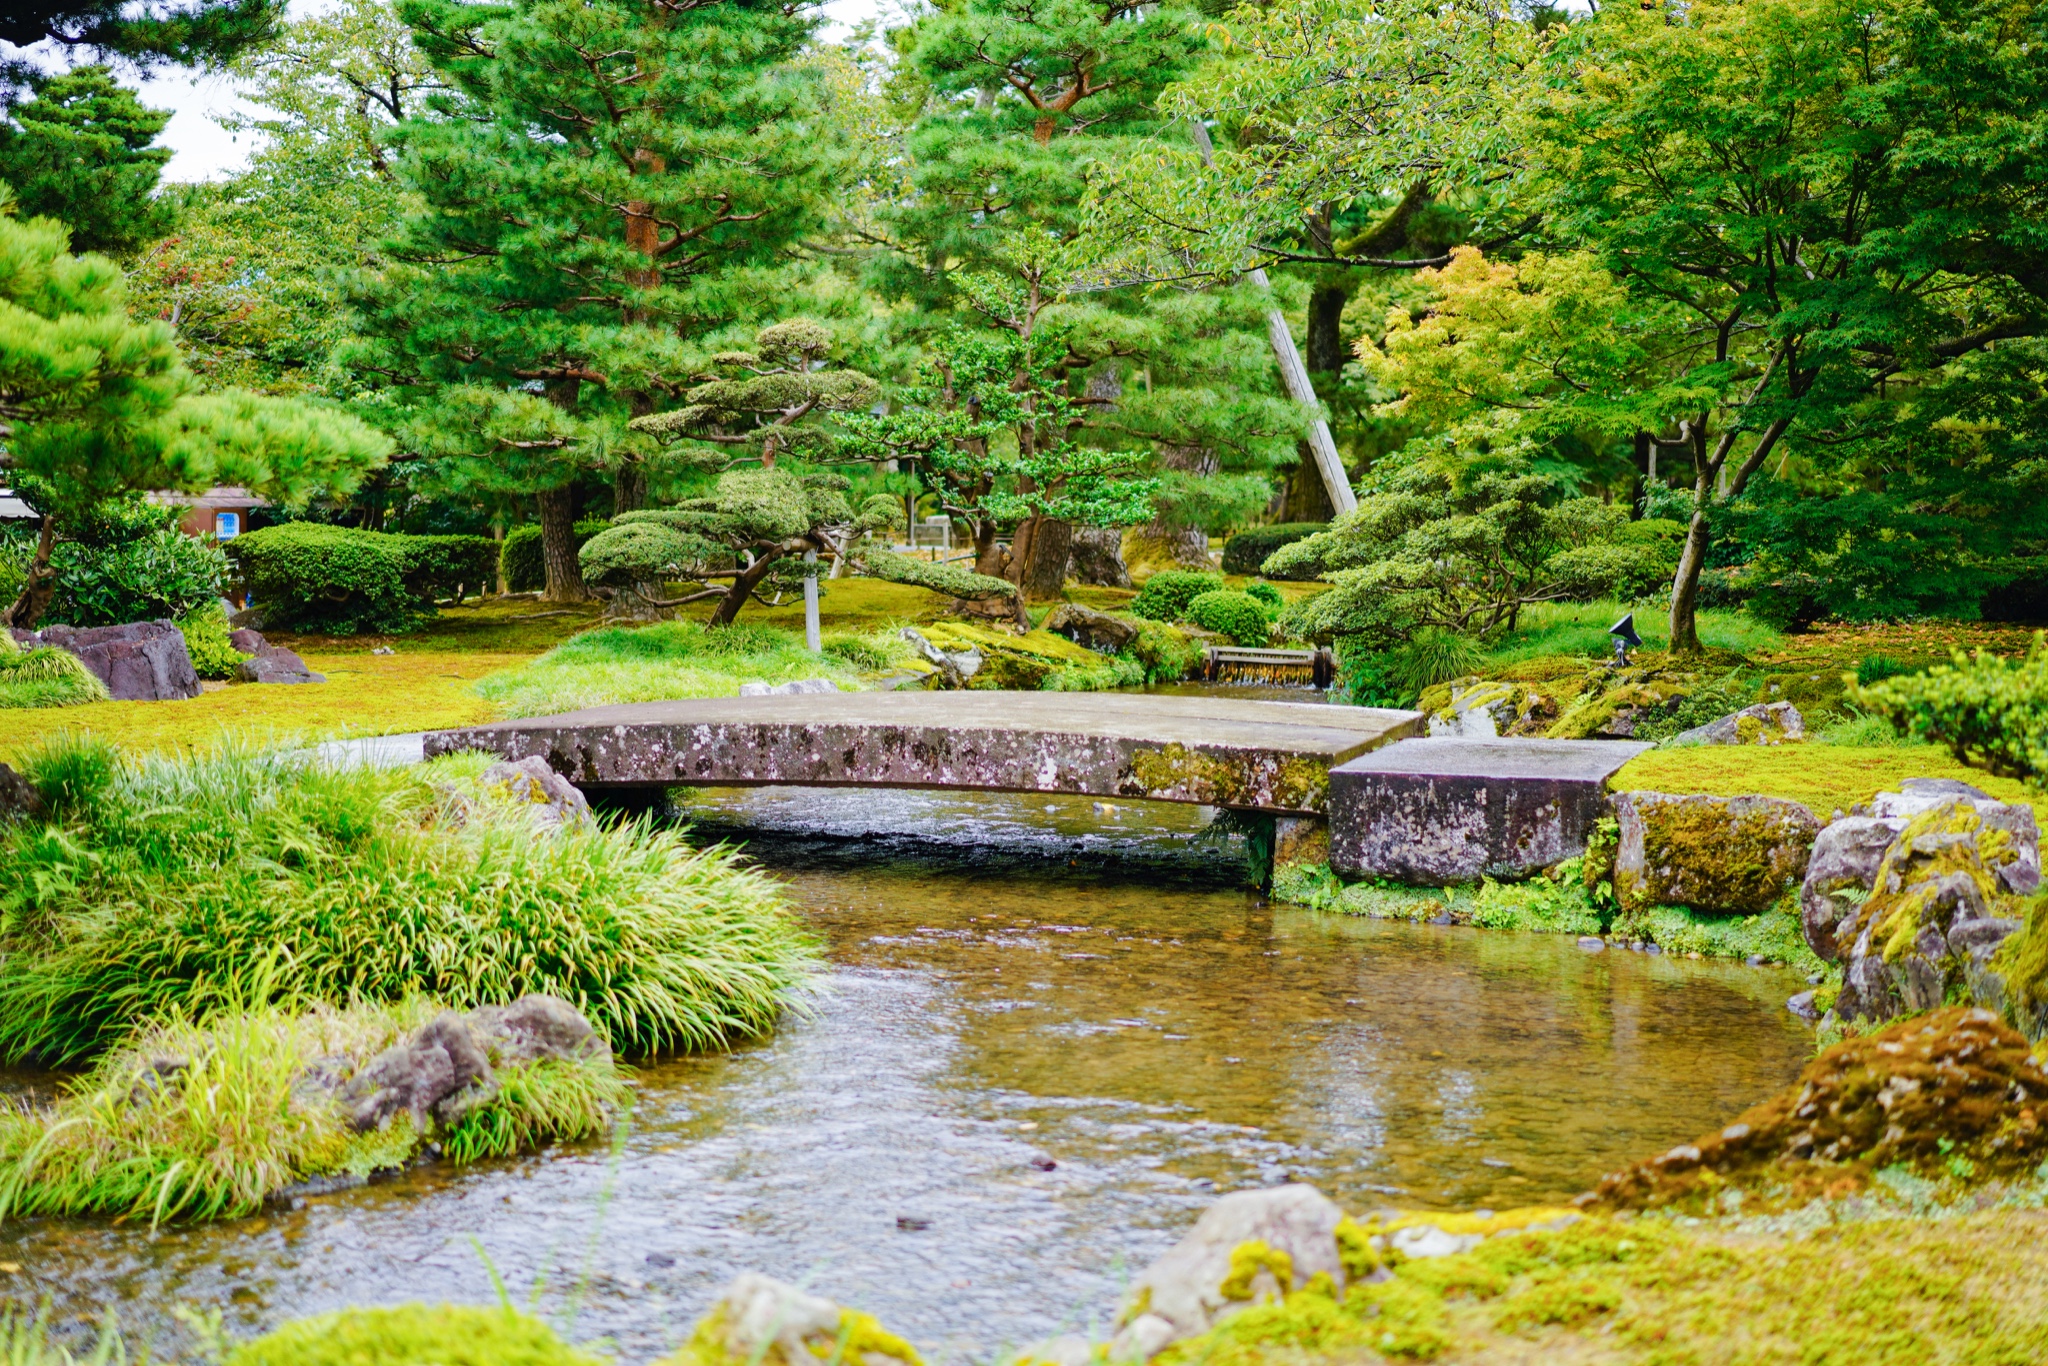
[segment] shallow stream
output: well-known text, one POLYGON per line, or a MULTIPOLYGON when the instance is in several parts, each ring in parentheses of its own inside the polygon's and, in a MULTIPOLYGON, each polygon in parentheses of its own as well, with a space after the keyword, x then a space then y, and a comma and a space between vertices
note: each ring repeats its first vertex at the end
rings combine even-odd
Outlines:
POLYGON ((1387 1205, 1501 1207, 1569 1198, 1608 1168, 1712 1127, 1791 1077, 1810 1045, 1781 1003, 1800 984, 1787 971, 1581 951, 1570 938, 1371 922, 1272 907, 1236 885, 1234 852, 1190 844, 1201 818, 1193 809, 1020 797, 770 789, 705 794, 693 812, 702 832, 742 837, 781 874, 829 946, 830 970, 806 1016, 730 1055, 655 1063, 639 1071, 639 1105, 616 1150, 598 1143, 456 1171, 433 1167, 250 1220, 157 1233, 102 1223, 37 1223, 0 1229, 0 1277, 12 1298, 51 1296, 64 1316, 115 1305, 132 1332, 165 1333, 176 1304, 225 1305, 236 1334, 342 1304, 493 1297, 492 1275, 581 1340, 606 1335, 635 1363, 671 1347, 734 1272, 760 1269, 874 1313, 940 1363, 983 1358, 1066 1326, 1101 1325, 1124 1278, 1162 1251, 1219 1192, 1306 1179, 1355 1212, 1387 1205))

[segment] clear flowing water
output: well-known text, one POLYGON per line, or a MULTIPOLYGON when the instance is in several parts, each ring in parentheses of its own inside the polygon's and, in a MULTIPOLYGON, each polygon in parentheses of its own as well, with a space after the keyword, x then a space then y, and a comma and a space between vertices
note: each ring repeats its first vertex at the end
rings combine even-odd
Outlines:
POLYGON ((876 1313, 939 1361, 980 1360, 1062 1327, 1101 1324, 1125 1278, 1166 1248, 1217 1193, 1290 1180, 1310 1180, 1354 1212, 1387 1205, 1503 1207, 1570 1197, 1608 1168, 1711 1127, 1790 1078, 1810 1045, 1781 1002, 1799 983, 1784 971, 1580 951, 1569 938, 1371 922, 1275 908, 1232 884, 1234 850, 1191 846, 1199 812, 1143 805, 1099 812, 1088 800, 772 789, 704 795, 694 813, 702 832, 745 838, 782 875, 829 947, 830 967, 807 1011, 767 1039, 721 1056, 664 1061, 639 1070, 637 1108, 621 1139, 459 1170, 431 1167, 248 1220, 158 1232, 101 1222, 35 1223, 0 1229, 0 1280, 11 1297, 51 1296, 64 1316, 116 1305, 125 1323, 170 1344, 176 1304, 225 1305, 235 1333, 347 1303, 493 1299, 492 1275, 581 1340, 608 1336, 635 1363, 671 1347, 733 1273, 759 1269, 876 1313))

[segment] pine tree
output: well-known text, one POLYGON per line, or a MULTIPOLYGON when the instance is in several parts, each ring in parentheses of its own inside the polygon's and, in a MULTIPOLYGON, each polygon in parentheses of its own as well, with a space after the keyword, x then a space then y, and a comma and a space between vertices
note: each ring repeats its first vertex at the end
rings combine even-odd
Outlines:
POLYGON ((42 522, 37 552, 21 595, 7 612, 7 625, 33 626, 56 587, 50 561, 58 524, 115 495, 134 490, 203 488, 216 483, 240 484, 279 500, 298 500, 319 489, 345 488, 386 457, 391 443, 356 419, 292 401, 234 392, 199 394, 166 322, 136 320, 128 314, 126 282, 117 264, 102 255, 69 253, 65 229, 51 219, 20 220, 0 212, 0 438, 11 479, 32 483, 42 522))
MULTIPOLYGON (((593 434, 673 403, 695 341, 745 310, 750 276, 779 263, 789 247, 817 225, 836 165, 819 107, 821 81, 797 61, 816 20, 773 2, 741 0, 682 6, 666 0, 519 0, 490 8, 438 0, 410 0, 400 10, 448 93, 392 135, 394 173, 424 204, 393 248, 397 264, 361 291, 368 330, 378 342, 357 361, 405 389, 416 408, 443 386, 524 387, 542 395, 593 434)), ((557 445, 504 448, 506 460, 469 464, 475 488, 537 494, 551 600, 585 598, 573 541, 574 478, 602 469, 616 479, 615 510, 631 510, 645 498, 644 450, 631 439, 578 439, 557 445)))
POLYGON ((87 66, 35 82, 35 99, 15 105, 0 126, 0 180, 11 186, 19 214, 52 217, 69 225, 76 250, 123 253, 167 231, 171 217, 167 205, 153 195, 170 151, 151 145, 170 119, 167 112, 146 107, 103 66, 87 66))
MULTIPOLYGON (((144 67, 168 63, 191 66, 214 66, 272 37, 286 9, 286 0, 196 0, 183 4, 151 0, 12 0, 0 13, 0 41, 22 50, 45 41, 75 51, 81 49, 144 67)), ((11 96, 40 75, 32 62, 18 59, 0 63, 0 91, 11 96)))
MULTIPOLYGON (((903 57, 900 89, 924 109, 906 140, 906 191, 880 215, 893 252, 878 265, 880 287, 961 323, 1008 333, 1017 343, 1019 386, 1048 384, 1074 402, 1085 421, 1063 436, 1083 446, 1196 465, 1181 487, 1201 481, 1225 453, 1211 446, 1202 415, 1270 388, 1269 369, 1202 364, 1195 353, 1235 344, 1207 326, 1230 312, 1196 304, 1210 313, 1199 339, 1161 323, 1169 315, 1133 292, 1112 296, 1088 291, 1087 256, 1078 247, 1090 174, 1123 158, 1166 127, 1154 107, 1165 86, 1187 72, 1205 47, 1200 11, 1183 3, 1137 5, 1126 0, 1067 0, 1027 5, 1011 0, 969 0, 934 12, 895 36, 903 57), (1026 372, 1045 361, 1038 333, 1056 330, 1060 349, 1044 375, 1026 372)), ((1050 510, 1067 497, 1060 487, 1041 490, 1025 472, 1016 493, 1040 500, 1016 527, 1008 557, 983 555, 976 567, 1012 578, 1034 599, 1059 596, 1071 546, 1072 524, 1050 510)), ((1252 466, 1261 468, 1292 442, 1268 443, 1261 429, 1252 466)), ((1027 422, 1011 436, 1024 452, 1037 440, 1027 422)))

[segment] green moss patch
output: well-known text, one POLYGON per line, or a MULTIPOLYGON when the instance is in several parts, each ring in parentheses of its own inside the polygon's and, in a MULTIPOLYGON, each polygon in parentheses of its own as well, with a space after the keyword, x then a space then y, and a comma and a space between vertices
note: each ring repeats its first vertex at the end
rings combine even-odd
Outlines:
POLYGON ((607 1366, 610 1358, 591 1355, 567 1344, 545 1323, 510 1308, 412 1304, 386 1308, 355 1308, 289 1322, 267 1335, 236 1346, 225 1358, 227 1366, 434 1366, 607 1366))
POLYGON ((1692 746, 1655 750, 1639 756, 1621 769, 1609 785, 1614 789, 1726 795, 1761 794, 1800 802, 1825 822, 1835 810, 1847 811, 1879 791, 1896 788, 1907 777, 1953 778, 1972 783, 2002 801, 2028 801, 2028 790, 2017 780, 2000 778, 1966 767, 1935 746, 1859 748, 1809 743, 1781 746, 1692 746))

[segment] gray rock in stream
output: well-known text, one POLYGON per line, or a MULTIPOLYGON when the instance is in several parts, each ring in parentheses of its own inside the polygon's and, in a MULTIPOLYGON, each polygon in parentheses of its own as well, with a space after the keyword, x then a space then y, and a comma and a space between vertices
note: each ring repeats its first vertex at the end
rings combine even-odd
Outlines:
POLYGON ((748 1272, 736 1277, 698 1325, 697 1334, 711 1339, 710 1345, 727 1361, 765 1366, 814 1366, 826 1360, 843 1361, 849 1366, 907 1366, 912 1357, 896 1357, 870 1336, 864 1339, 847 1321, 848 1317, 838 1304, 761 1274, 748 1272))
POLYGON ((1127 1321, 1110 1344, 1110 1359, 1148 1358, 1172 1343, 1204 1332, 1229 1312, 1279 1298, 1282 1290, 1270 1270, 1260 1269, 1244 1296, 1226 1296, 1222 1288, 1231 1271, 1232 1252, 1246 1242, 1257 1241, 1291 1258, 1295 1285, 1324 1272, 1341 1292, 1347 1280, 1335 1233, 1344 1211, 1310 1185, 1294 1184, 1273 1189, 1237 1192, 1219 1199, 1203 1213, 1186 1236, 1134 1280, 1124 1302, 1127 1321))
POLYGON ((359 1132, 380 1128, 404 1111, 423 1132, 429 1113, 446 1124, 497 1094, 496 1069, 544 1060, 583 1061, 609 1057, 609 1047, 575 1008, 552 996, 530 994, 505 1007, 483 1007, 467 1015, 445 1012, 344 1079, 338 1069, 316 1065, 301 1076, 301 1089, 337 1092, 352 1128, 359 1132))

